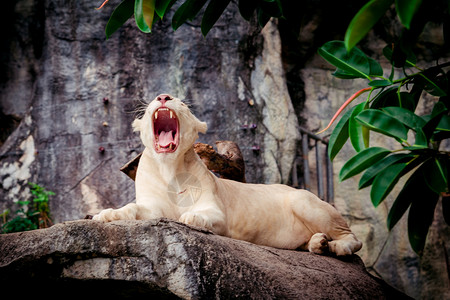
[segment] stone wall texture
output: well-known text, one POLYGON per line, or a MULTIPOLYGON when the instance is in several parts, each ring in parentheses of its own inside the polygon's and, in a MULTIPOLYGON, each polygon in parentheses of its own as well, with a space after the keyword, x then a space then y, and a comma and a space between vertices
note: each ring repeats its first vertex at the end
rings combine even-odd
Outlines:
MULTIPOLYGON (((285 22, 272 21, 262 30, 253 22, 244 22, 233 3, 205 39, 201 34, 197 19, 173 32, 168 18, 156 24, 152 34, 140 33, 132 20, 106 41, 103 28, 116 3, 111 3, 99 12, 93 8, 99 4, 92 1, 19 0, 7 2, 0 13, 0 24, 5 31, 0 48, 0 126, 0 213, 8 207, 14 212, 18 201, 29 198, 28 182, 35 182, 56 193, 51 199, 50 207, 54 223, 78 219, 107 207, 119 207, 134 200, 134 183, 118 169, 143 149, 136 133, 132 133, 131 122, 139 113, 139 108, 160 93, 167 92, 186 100, 196 115, 208 124, 208 133, 200 136, 200 141, 213 145, 216 140, 233 140, 240 146, 244 156, 248 182, 269 183, 278 182, 289 183, 292 163, 301 153, 298 125, 314 131, 323 127, 344 100, 363 86, 364 82, 339 80, 331 76, 331 69, 315 52, 327 40, 341 39, 346 27, 338 19, 349 19, 362 4, 338 4, 331 1, 306 1, 299 4, 302 24, 300 37, 293 36, 285 22), (347 13, 336 14, 339 8, 347 13)), ((450 298, 449 274, 450 232, 438 211, 428 238, 424 256, 420 259, 411 249, 407 239, 405 219, 401 221, 392 232, 388 232, 385 221, 392 198, 376 209, 371 204, 367 190, 357 191, 355 179, 340 183, 335 181, 335 205, 364 244, 360 254, 370 272, 414 298, 450 298)), ((384 45, 378 35, 390 36, 398 25, 387 17, 361 45, 369 54, 378 53, 384 45)), ((430 49, 442 42, 441 30, 430 25, 419 47, 424 53, 418 57, 424 64, 433 63, 430 49)), ((334 161, 335 174, 353 153, 349 146, 334 161)), ((386 146, 382 139, 374 141, 386 146)))

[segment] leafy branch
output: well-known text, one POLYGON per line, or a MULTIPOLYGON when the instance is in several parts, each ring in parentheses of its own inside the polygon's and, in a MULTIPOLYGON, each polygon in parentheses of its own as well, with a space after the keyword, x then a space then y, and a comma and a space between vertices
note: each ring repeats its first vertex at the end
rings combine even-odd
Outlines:
MULTIPOLYGON (((115 32, 129 19, 134 15, 135 23, 142 32, 149 33, 154 23, 158 20, 162 20, 167 13, 177 2, 182 3, 176 10, 172 18, 172 27, 175 31, 182 25, 188 21, 192 21, 202 10, 205 6, 201 22, 201 32, 205 37, 228 6, 231 0, 150 0, 123 0, 114 10, 105 28, 106 37, 108 38, 115 32)), ((281 18, 283 15, 281 0, 239 0, 238 5, 241 16, 246 20, 249 20, 256 14, 260 26, 264 27, 271 17, 281 18)), ((110 0, 105 0, 98 9, 103 8, 110 0)))
POLYGON ((386 12, 394 1, 388 0, 371 0, 355 15, 347 30, 344 41, 333 41, 325 43, 317 52, 337 69, 332 75, 342 79, 364 78, 368 80, 368 87, 362 89, 350 97, 338 110, 324 130, 328 129, 347 106, 365 92, 369 92, 367 98, 344 113, 332 132, 329 142, 329 156, 332 161, 349 139, 357 154, 344 163, 338 177, 342 181, 361 173, 358 189, 371 186, 370 197, 374 207, 379 206, 391 192, 403 176, 409 176, 390 209, 387 219, 389 231, 393 228, 409 208, 408 219, 408 234, 410 243, 414 251, 421 255, 424 249, 427 233, 432 222, 438 199, 442 197, 444 219, 450 224, 449 180, 450 176, 450 153, 439 149, 440 143, 450 137, 450 91, 449 87, 450 71, 444 70, 450 66, 450 61, 429 68, 423 69, 416 65, 416 58, 412 50, 412 46, 422 30, 426 22, 415 22, 419 7, 425 8, 421 1, 395 1, 396 10, 400 20, 405 27, 404 33, 394 44, 386 46, 383 50, 384 55, 392 65, 389 77, 385 77, 380 64, 354 46, 361 40, 386 12), (400 143, 400 148, 392 150, 381 147, 370 147, 370 132, 377 132, 400 143), (436 98, 431 114, 418 116, 415 112, 423 91, 436 98), (405 71, 411 68, 419 71, 408 75, 405 71), (415 26, 421 28, 412 34, 410 29, 415 26), (409 141, 408 136, 411 131, 414 141, 409 141), (394 80, 396 74, 404 76, 394 80))

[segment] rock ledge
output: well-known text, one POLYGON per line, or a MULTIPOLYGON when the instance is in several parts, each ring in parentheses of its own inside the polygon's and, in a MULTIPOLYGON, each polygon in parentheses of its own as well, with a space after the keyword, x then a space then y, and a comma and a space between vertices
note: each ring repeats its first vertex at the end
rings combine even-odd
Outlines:
POLYGON ((45 294, 46 298, 60 298, 64 296, 91 298, 95 296, 118 298, 137 298, 153 296, 163 299, 182 298, 186 299, 239 298, 268 299, 272 298, 309 299, 366 299, 401 298, 405 296, 367 273, 361 259, 356 255, 343 259, 316 255, 306 252, 284 250, 261 246, 220 236, 165 219, 149 221, 121 221, 106 223, 84 220, 61 223, 47 229, 0 235, 0 280, 3 286, 15 285, 28 286, 19 293, 33 295, 45 294))

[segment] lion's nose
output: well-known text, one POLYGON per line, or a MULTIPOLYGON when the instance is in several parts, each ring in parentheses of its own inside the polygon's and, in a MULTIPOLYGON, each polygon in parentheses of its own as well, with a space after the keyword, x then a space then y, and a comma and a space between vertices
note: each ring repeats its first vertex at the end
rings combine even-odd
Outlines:
POLYGON ((173 97, 167 94, 162 94, 158 96, 157 99, 159 101, 161 101, 162 105, 164 105, 166 101, 172 100, 173 98, 173 97))

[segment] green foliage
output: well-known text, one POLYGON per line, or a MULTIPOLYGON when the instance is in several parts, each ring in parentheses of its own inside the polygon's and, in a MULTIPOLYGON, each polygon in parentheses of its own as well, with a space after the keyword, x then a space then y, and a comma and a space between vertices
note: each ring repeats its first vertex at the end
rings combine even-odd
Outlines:
POLYGON ((365 78, 370 79, 370 76, 379 76, 383 75, 383 71, 379 63, 365 55, 359 48, 353 48, 348 52, 345 46, 345 43, 341 41, 333 41, 325 43, 318 51, 320 55, 332 64, 338 68, 333 74, 335 76, 342 79, 365 78))
POLYGON ((135 20, 136 24, 141 31, 145 33, 147 33, 151 32, 151 29, 153 22, 155 7, 155 0, 136 0, 135 3, 134 10, 135 20))
POLYGON ((328 150, 328 155, 332 161, 348 140, 349 136, 349 120, 353 112, 354 108, 352 108, 343 115, 330 136, 328 150))
POLYGON ((15 217, 8 221, 10 212, 9 210, 4 211, 0 216, 2 218, 3 224, 1 228, 3 233, 7 233, 25 231, 48 227, 52 225, 49 208, 49 197, 55 195, 55 193, 46 190, 37 184, 33 183, 29 183, 32 196, 33 196, 32 201, 19 201, 18 203, 20 207, 15 213, 15 217))
MULTIPOLYGON (((417 66, 412 47, 424 26, 423 16, 420 22, 414 23, 415 16, 421 6, 422 1, 395 1, 396 10, 400 20, 405 27, 404 32, 397 42, 384 48, 382 53, 392 64, 389 77, 384 77, 379 63, 369 57, 355 46, 385 13, 394 1, 390 0, 372 0, 362 7, 350 23, 344 41, 333 41, 325 43, 317 52, 337 69, 332 75, 342 79, 367 78, 370 89, 368 97, 345 113, 331 134, 329 145, 329 157, 333 160, 349 138, 357 154, 344 164, 339 175, 341 181, 361 173, 359 189, 371 186, 370 196, 374 207, 380 205, 398 183, 399 179, 408 174, 409 178, 401 189, 389 212, 387 224, 390 231, 410 207, 408 221, 408 234, 411 246, 418 254, 422 253, 429 227, 432 222, 439 196, 443 197, 444 218, 448 224, 450 218, 448 204, 450 161, 450 152, 439 149, 441 142, 450 137, 450 89, 448 83, 450 79, 450 61, 423 70, 417 66), (372 131, 393 139, 399 143, 399 148, 392 150, 376 147, 368 147, 368 135, 365 130, 372 131), (431 115, 416 115, 416 108, 423 92, 435 97, 431 115)), ((356 98, 351 98, 344 103, 345 106, 356 98)))
MULTIPOLYGON (((124 0, 114 10, 106 26, 105 32, 107 39, 115 32, 134 14, 136 25, 142 32, 147 33, 151 32, 152 25, 157 18, 154 18, 155 13, 161 20, 176 2, 181 3, 175 12, 172 18, 172 28, 176 30, 187 21, 192 21, 202 10, 205 7, 201 22, 201 33, 206 36, 232 0, 124 0)), ((242 17, 248 21, 256 14, 259 24, 263 27, 269 21, 271 17, 281 18, 283 15, 281 0, 239 0, 238 6, 242 17)))
POLYGON ((360 10, 354 17, 348 27, 345 37, 345 45, 347 49, 352 49, 370 30, 386 12, 392 4, 393 0, 371 0, 364 6, 360 10))
POLYGON ((113 12, 106 26, 105 31, 106 37, 107 39, 116 31, 130 18, 131 18, 134 12, 134 0, 123 0, 119 5, 113 12))

